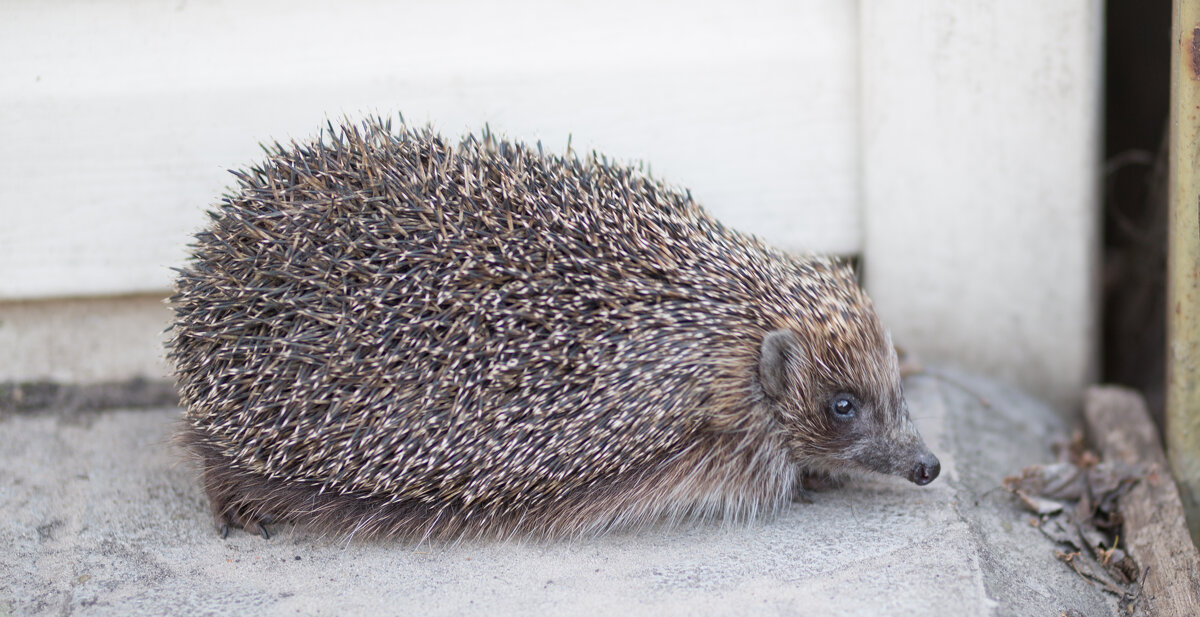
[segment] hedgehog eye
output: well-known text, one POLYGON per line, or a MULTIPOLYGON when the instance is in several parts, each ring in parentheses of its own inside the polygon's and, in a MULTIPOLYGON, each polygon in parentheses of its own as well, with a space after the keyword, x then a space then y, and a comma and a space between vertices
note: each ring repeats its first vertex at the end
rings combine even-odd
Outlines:
POLYGON ((846 393, 840 393, 830 399, 829 408, 831 414, 836 418, 840 420, 848 420, 854 417, 857 412, 857 404, 853 396, 846 393))

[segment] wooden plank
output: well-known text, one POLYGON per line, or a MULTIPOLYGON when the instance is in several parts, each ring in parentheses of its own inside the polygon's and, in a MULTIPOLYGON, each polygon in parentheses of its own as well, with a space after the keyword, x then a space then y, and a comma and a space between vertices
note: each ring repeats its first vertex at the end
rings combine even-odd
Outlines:
POLYGON ((861 143, 863 180, 865 282, 897 343, 934 362, 952 362, 1020 386, 1066 410, 1074 410, 1095 369, 1099 134, 1103 7, 1101 0, 931 1, 880 0, 864 3, 860 16, 861 143))
POLYGON ((1147 605, 1147 614, 1163 617, 1193 617, 1200 606, 1200 557, 1188 534, 1180 497, 1162 449, 1158 433, 1148 414, 1143 398, 1134 391, 1117 387, 1091 387, 1086 394, 1085 413, 1092 439, 1104 459, 1148 466, 1152 471, 1146 479, 1136 485, 1119 500, 1119 508, 1125 520, 1121 541, 1137 563, 1146 573, 1141 595, 1147 605))
POLYGON ((596 149, 622 160, 646 160, 656 175, 685 187, 727 223, 790 249, 854 254, 861 248, 858 210, 854 4, 835 0, 645 3, 623 0, 592 4, 463 0, 424 3, 360 0, 344 2, 150 3, 123 0, 111 2, 0 3, 0 169, 0 300, 164 290, 203 211, 232 180, 225 170, 256 160, 258 140, 308 137, 330 116, 402 112, 414 123, 432 122, 449 137, 489 125, 498 132, 561 152, 570 138, 578 153, 596 149))

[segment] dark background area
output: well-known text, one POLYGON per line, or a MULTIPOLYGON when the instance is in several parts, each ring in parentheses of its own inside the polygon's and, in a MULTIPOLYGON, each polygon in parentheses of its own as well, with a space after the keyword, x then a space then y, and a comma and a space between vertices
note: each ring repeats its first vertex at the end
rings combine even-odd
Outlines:
POLYGON ((1166 139, 1167 134, 1172 3, 1168 0, 1107 0, 1106 5, 1105 166, 1104 173, 1103 262, 1102 381, 1127 385, 1143 392, 1161 431, 1163 422, 1165 362, 1167 187, 1166 139))

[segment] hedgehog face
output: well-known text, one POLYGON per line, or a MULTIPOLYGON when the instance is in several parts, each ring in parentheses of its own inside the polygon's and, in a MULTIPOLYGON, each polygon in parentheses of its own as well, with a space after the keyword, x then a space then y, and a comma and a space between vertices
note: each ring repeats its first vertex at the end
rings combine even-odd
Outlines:
POLYGON ((759 369, 760 382, 770 412, 784 428, 791 457, 806 471, 831 472, 866 470, 904 477, 919 485, 929 484, 940 472, 940 462, 928 449, 911 421, 901 390, 897 360, 888 336, 880 331, 871 345, 830 345, 816 337, 809 341, 789 328, 769 333, 762 342, 759 369))

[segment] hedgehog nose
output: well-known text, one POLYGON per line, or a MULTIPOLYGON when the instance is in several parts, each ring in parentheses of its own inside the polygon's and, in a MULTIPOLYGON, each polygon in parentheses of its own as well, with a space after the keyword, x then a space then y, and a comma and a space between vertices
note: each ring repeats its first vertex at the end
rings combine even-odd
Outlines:
POLYGON ((940 463, 936 456, 931 453, 924 453, 918 458, 916 463, 911 471, 908 479, 912 482, 920 486, 926 485, 936 479, 940 472, 940 463))

